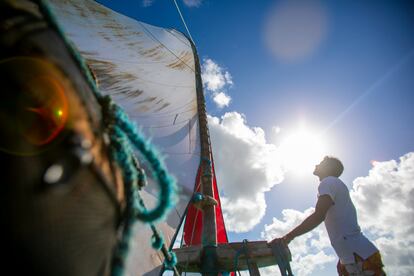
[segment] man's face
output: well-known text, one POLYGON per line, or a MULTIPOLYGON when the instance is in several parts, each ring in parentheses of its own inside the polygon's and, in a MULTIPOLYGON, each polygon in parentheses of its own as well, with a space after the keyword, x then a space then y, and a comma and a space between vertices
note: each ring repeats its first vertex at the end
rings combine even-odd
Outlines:
POLYGON ((315 168, 313 172, 313 175, 318 176, 320 176, 322 171, 324 170, 326 164, 326 160, 324 160, 326 159, 322 160, 319 164, 315 166, 315 168))

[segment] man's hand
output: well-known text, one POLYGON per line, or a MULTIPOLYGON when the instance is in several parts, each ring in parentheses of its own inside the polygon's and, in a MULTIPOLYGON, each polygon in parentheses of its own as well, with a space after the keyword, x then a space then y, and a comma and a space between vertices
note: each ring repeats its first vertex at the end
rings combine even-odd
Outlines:
POLYGON ((275 243, 281 241, 286 245, 287 245, 295 238, 291 236, 293 235, 289 235, 291 234, 289 233, 284 236, 280 238, 276 238, 271 241, 270 243, 275 243))

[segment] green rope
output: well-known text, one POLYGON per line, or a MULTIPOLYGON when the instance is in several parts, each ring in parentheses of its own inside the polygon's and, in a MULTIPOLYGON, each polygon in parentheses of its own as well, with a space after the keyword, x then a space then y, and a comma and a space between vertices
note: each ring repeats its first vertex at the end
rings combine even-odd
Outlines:
POLYGON ((155 249, 162 250, 165 258, 164 263, 167 268, 175 268, 176 261, 176 257, 174 253, 165 249, 166 247, 163 239, 152 222, 163 219, 175 201, 175 193, 176 189, 175 181, 167 172, 166 168, 161 159, 159 154, 137 129, 122 109, 111 100, 109 96, 103 96, 98 89, 92 75, 83 58, 67 38, 57 22, 49 6, 45 0, 35 0, 48 23, 54 28, 65 44, 69 52, 76 62, 96 97, 102 108, 105 126, 106 126, 110 136, 111 156, 119 165, 121 169, 125 186, 126 207, 123 232, 120 240, 114 254, 112 268, 112 275, 116 276, 125 274, 125 263, 127 258, 132 237, 132 231, 134 223, 139 220, 149 223, 153 232, 152 241, 152 245, 155 249), (146 209, 142 199, 139 194, 139 190, 147 180, 143 170, 137 169, 137 164, 134 154, 134 150, 141 152, 152 168, 155 177, 160 186, 160 192, 159 201, 155 208, 151 210, 146 209))
POLYGON ((232 270, 237 271, 238 269, 238 264, 239 258, 242 253, 244 253, 244 245, 243 248, 240 249, 236 251, 236 253, 234 259, 234 267, 233 265, 234 269, 232 270))
POLYGON ((152 245, 152 247, 156 250, 161 250, 164 243, 164 241, 162 235, 163 234, 158 233, 157 228, 156 230, 155 226, 151 225, 153 228, 153 234, 151 239, 152 245))
POLYGON ((174 270, 175 267, 177 263, 177 258, 175 253, 174 252, 170 252, 170 258, 165 258, 164 263, 166 269, 170 270, 174 270))
POLYGON ((281 239, 277 241, 272 243, 271 246, 273 254, 275 257, 280 271, 282 276, 293 276, 293 274, 290 266, 291 256, 289 249, 282 239, 281 241, 281 239))
POLYGON ((198 192, 194 193, 192 199, 190 200, 194 203, 197 203, 201 201, 205 198, 203 194, 198 192))
POLYGON ((136 214, 137 219, 147 222, 153 222, 164 218, 167 212, 175 201, 175 181, 168 173, 159 155, 153 147, 138 131, 134 125, 129 120, 125 112, 108 97, 104 97, 105 101, 102 103, 104 110, 108 110, 106 115, 113 124, 109 126, 110 138, 117 141, 121 140, 124 148, 128 148, 128 151, 122 151, 122 147, 117 150, 122 152, 117 155, 124 153, 130 157, 122 156, 115 156, 115 160, 120 161, 123 165, 124 179, 133 185, 134 189, 139 190, 137 183, 141 178, 134 165, 133 152, 131 145, 142 154, 151 166, 153 171, 153 175, 159 184, 160 188, 159 202, 156 207, 149 211, 141 204, 136 204, 136 214))
POLYGON ((246 258, 246 263, 248 268, 250 267, 248 250, 247 246, 248 240, 244 238, 242 247, 238 250, 236 252, 234 259, 233 270, 234 272, 238 271, 240 275, 240 273, 238 267, 238 266, 240 255, 244 254, 246 258))

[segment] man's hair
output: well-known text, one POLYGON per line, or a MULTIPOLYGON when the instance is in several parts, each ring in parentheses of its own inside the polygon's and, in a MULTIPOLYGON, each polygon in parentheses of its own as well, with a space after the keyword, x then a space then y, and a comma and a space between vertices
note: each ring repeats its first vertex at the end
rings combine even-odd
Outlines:
POLYGON ((331 176, 339 177, 342 173, 344 169, 344 167, 342 163, 338 158, 330 156, 325 156, 324 158, 324 162, 326 162, 327 166, 326 165, 327 173, 331 176))

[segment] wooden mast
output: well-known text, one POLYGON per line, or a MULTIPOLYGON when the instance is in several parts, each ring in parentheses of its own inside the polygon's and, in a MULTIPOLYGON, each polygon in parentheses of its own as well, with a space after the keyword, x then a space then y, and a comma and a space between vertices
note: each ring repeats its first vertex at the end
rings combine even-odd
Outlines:
POLYGON ((217 242, 217 238, 215 212, 215 206, 217 203, 214 199, 212 176, 212 164, 210 140, 208 127, 206 107, 202 83, 200 64, 197 52, 194 44, 190 41, 194 53, 195 65, 196 90, 197 96, 197 104, 199 120, 199 125, 201 148, 201 191, 205 200, 202 205, 203 220, 202 239, 203 250, 202 251, 202 264, 201 271, 203 275, 217 275, 217 256, 216 252, 217 242))
POLYGON ((197 102, 201 153, 201 159, 200 163, 201 169, 201 191, 203 195, 202 202, 197 203, 197 207, 201 209, 203 214, 202 245, 190 246, 172 250, 176 253, 177 259, 177 267, 180 272, 200 272, 204 276, 216 276, 221 272, 232 272, 238 270, 248 270, 251 276, 261 276, 257 267, 264 267, 277 264, 270 245, 265 241, 260 241, 248 242, 247 240, 240 242, 221 244, 217 245, 217 237, 215 207, 218 203, 214 198, 212 175, 212 159, 210 139, 208 127, 206 107, 202 83, 200 64, 197 52, 193 43, 189 39, 194 53, 197 102))

